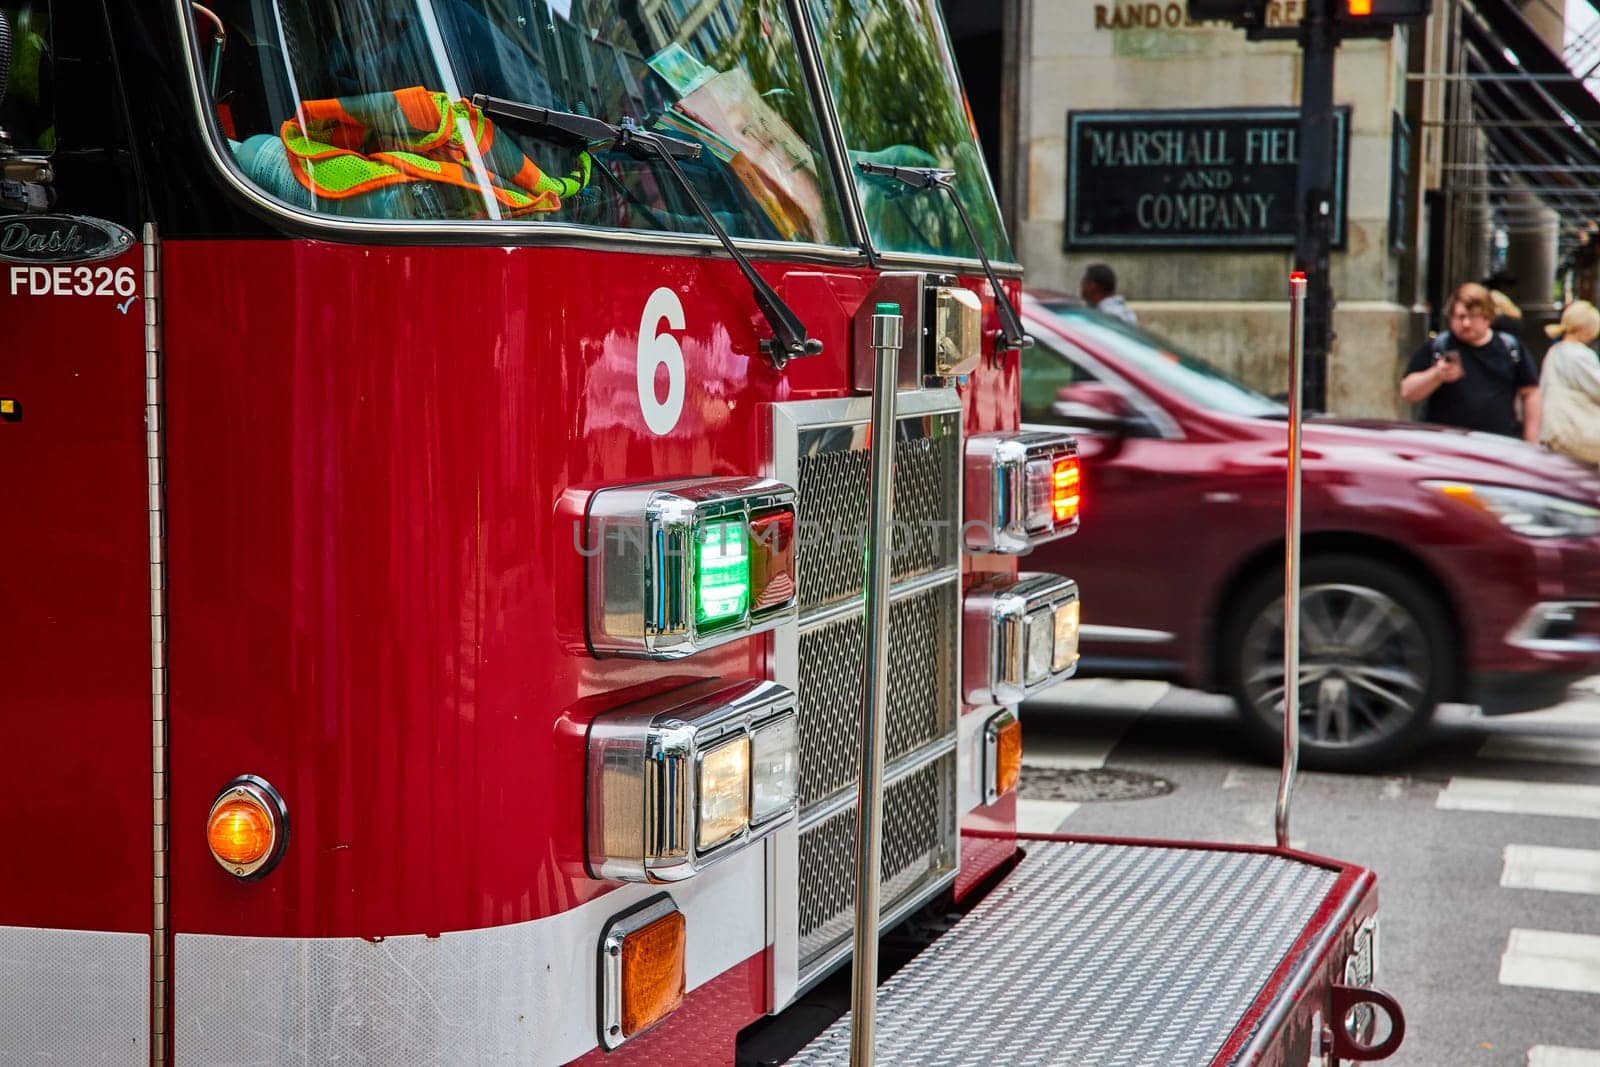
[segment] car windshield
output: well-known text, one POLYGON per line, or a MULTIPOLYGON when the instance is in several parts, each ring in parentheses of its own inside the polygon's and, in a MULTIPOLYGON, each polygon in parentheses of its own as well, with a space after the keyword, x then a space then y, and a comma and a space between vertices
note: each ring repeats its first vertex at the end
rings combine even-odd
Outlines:
POLYGON ((1155 335, 1084 307, 1046 305, 1047 309, 1071 326, 1069 333, 1106 352, 1199 407, 1225 414, 1250 417, 1279 417, 1286 413, 1286 407, 1230 378, 1202 359, 1155 335))
POLYGON ((707 233, 707 225, 659 162, 601 146, 559 143, 508 123, 492 123, 468 101, 476 93, 616 122, 624 119, 702 146, 701 158, 681 165, 724 228, 735 237, 842 245, 848 243, 785 0, 209 0, 192 6, 200 72, 230 153, 247 178, 279 200, 319 213, 377 219, 500 219, 555 220, 624 229, 707 233))
POLYGON ((912 188, 892 178, 862 173, 854 164, 862 160, 899 166, 934 167, 955 171, 954 192, 961 198, 989 258, 1009 262, 1012 254, 960 83, 936 0, 813 0, 810 6, 817 29, 820 49, 872 242, 879 250, 969 259, 977 254, 948 196, 937 190, 912 188))

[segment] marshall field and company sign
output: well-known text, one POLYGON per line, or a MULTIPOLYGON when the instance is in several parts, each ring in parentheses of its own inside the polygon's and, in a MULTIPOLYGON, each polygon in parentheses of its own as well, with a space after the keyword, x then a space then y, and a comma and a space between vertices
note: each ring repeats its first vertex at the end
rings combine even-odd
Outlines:
MULTIPOLYGON (((1064 243, 1067 249, 1193 247, 1288 249, 1294 245, 1298 110, 1291 108, 1069 112, 1067 119, 1068 160, 1064 243)), ((1348 108, 1336 109, 1334 247, 1345 245, 1348 108)))

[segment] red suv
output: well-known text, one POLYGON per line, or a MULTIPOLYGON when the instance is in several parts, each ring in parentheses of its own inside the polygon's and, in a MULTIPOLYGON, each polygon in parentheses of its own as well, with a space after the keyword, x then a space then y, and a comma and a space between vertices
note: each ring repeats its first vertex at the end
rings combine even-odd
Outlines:
MULTIPOLYGON (((1369 769, 1396 761, 1420 741, 1438 702, 1471 702, 1496 715, 1556 704, 1573 680, 1600 670, 1600 480, 1595 471, 1511 439, 1408 423, 1317 417, 1304 426, 1304 541, 1301 676, 1302 751, 1305 765, 1327 769, 1369 769)), ((1286 409, 1166 342, 1095 312, 1029 297, 1024 303, 1026 326, 1039 342, 1022 356, 1022 422, 1076 433, 1083 457, 1081 530, 1074 538, 1040 547, 1034 567, 1077 575, 1084 604, 1082 673, 1164 678, 1233 695, 1251 738, 1268 754, 1281 747, 1286 409)))

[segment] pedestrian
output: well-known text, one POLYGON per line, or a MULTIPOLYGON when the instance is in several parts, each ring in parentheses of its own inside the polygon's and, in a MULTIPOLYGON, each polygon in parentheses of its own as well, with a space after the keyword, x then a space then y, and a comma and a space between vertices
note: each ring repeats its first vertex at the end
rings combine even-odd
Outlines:
POLYGON ((1546 353, 1540 378, 1539 390, 1542 414, 1541 436, 1544 443, 1553 450, 1590 465, 1600 465, 1600 358, 1590 346, 1600 334, 1600 313, 1592 302, 1579 300, 1569 304, 1563 309, 1559 323, 1546 327, 1546 333, 1559 340, 1546 353))
POLYGON ((1121 295, 1116 294, 1117 280, 1115 273, 1109 265, 1102 263, 1095 263, 1087 266, 1080 282, 1080 293, 1085 302, 1095 310, 1131 325, 1137 325, 1137 317, 1121 295))
POLYGON ((1465 283, 1454 291, 1448 305, 1449 329, 1426 342, 1413 353, 1399 388, 1403 401, 1421 405, 1419 416, 1422 421, 1522 438, 1531 443, 1539 442, 1540 418, 1538 375, 1530 355, 1514 335, 1491 328, 1497 310, 1487 289, 1476 283, 1465 283))
POLYGON ((1523 314, 1520 307, 1504 291, 1517 285, 1517 279, 1501 270, 1483 280, 1481 284, 1488 290, 1495 309, 1495 315, 1491 327, 1497 332, 1510 333, 1520 341, 1525 340, 1523 314))

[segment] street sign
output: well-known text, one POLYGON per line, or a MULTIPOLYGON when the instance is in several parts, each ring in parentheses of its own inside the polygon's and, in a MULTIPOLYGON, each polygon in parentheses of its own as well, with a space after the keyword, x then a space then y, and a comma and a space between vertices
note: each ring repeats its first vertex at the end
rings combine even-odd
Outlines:
MULTIPOLYGON (((1296 238, 1299 110, 1293 107, 1179 110, 1076 111, 1067 114, 1066 248, 1293 248, 1296 238)), ((1349 108, 1334 110, 1336 125, 1331 234, 1335 248, 1345 241, 1345 203, 1349 108)))

